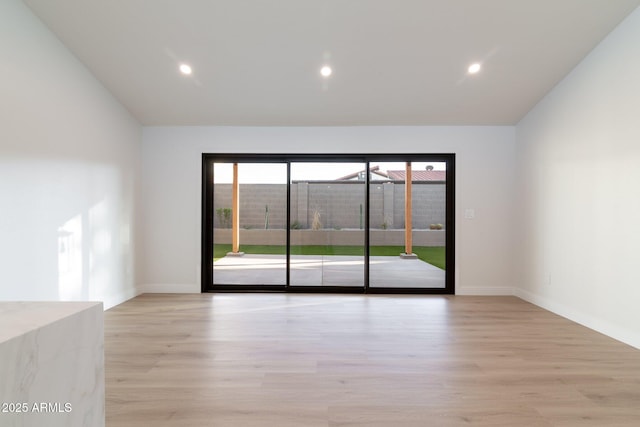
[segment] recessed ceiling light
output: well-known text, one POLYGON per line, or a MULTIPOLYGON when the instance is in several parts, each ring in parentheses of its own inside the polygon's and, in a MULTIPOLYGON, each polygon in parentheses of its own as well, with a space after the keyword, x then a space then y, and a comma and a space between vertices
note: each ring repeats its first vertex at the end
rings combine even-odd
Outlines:
POLYGON ((325 65, 321 68, 320 72, 323 77, 328 77, 332 74, 332 70, 331 67, 325 65))
POLYGON ((481 64, 479 63, 474 63, 469 66, 468 71, 469 74, 475 74, 479 72, 481 68, 481 64))
POLYGON ((181 64, 179 67, 180 72, 186 75, 188 75, 192 74, 192 69, 189 65, 185 64, 181 64))

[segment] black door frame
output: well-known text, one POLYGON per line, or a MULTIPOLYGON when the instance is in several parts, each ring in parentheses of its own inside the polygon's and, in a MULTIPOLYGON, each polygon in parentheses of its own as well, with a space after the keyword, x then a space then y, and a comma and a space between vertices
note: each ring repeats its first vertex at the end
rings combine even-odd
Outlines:
POLYGON ((440 154, 268 154, 251 154, 203 153, 202 158, 202 190, 201 253, 202 257, 201 284, 201 292, 238 291, 264 291, 352 293, 416 294, 455 294, 455 154, 450 153, 440 154), (365 193, 364 249, 365 253, 364 286, 290 286, 290 184, 291 163, 304 162, 356 162, 365 164, 365 168, 369 168, 371 162, 443 162, 447 163, 446 174, 446 207, 445 254, 446 264, 444 288, 399 288, 369 287, 369 238, 370 230, 369 217, 370 185, 369 174, 366 174, 365 193), (229 285, 213 284, 214 216, 214 194, 213 167, 214 163, 282 163, 287 165, 286 235, 286 285, 229 285))

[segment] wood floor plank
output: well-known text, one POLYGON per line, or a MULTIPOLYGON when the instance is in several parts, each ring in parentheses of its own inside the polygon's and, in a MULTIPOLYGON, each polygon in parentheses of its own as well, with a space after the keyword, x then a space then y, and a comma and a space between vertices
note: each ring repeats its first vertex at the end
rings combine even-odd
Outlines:
POLYGON ((640 426, 640 351, 513 297, 347 295, 253 293, 237 294, 142 295, 105 312, 106 410, 107 427, 172 426, 332 426, 542 426, 640 426))

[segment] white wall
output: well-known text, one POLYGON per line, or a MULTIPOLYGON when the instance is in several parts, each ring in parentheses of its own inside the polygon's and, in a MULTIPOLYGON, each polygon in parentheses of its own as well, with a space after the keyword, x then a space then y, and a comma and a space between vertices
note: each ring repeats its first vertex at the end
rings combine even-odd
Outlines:
POLYGON ((325 127, 321 128, 287 127, 148 127, 143 132, 143 179, 142 200, 144 219, 140 266, 143 289, 147 291, 200 292, 201 208, 201 157, 202 153, 419 153, 457 153, 456 263, 456 293, 461 294, 512 294, 512 223, 514 167, 513 160, 515 153, 513 127, 325 127), (474 208, 477 216, 472 220, 464 220, 464 208, 474 208))
POLYGON ((637 265, 640 247, 640 8, 633 13, 598 46, 518 124, 516 134, 519 177, 517 206, 519 222, 521 256, 518 263, 516 294, 528 300, 606 334, 640 348, 640 270, 637 265))
POLYGON ((135 200, 140 151, 141 127, 49 30, 18 0, 3 0, 0 4, 0 237, 0 300, 102 300, 107 308, 136 294, 134 271, 135 200))

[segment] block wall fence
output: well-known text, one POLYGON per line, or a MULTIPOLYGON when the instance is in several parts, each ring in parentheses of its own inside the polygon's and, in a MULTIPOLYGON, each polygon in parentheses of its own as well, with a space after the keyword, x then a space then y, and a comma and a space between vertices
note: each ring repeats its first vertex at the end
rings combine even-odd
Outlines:
MULTIPOLYGON (((320 229, 358 229, 364 226, 365 204, 364 182, 356 182, 314 181, 316 182, 294 182, 291 186, 291 223, 303 230, 313 227, 314 215, 319 212, 320 229)), ((240 227, 246 229, 284 229, 286 221, 286 184, 240 184, 240 227)), ((377 183, 370 183, 371 229, 404 229, 404 183, 385 182, 377 183)), ((412 220, 414 229, 428 229, 431 224, 441 224, 445 227, 445 182, 414 182, 412 186, 412 220)), ((230 225, 225 223, 222 209, 230 209, 232 204, 232 184, 215 184, 214 189, 214 228, 226 228, 230 225)))

